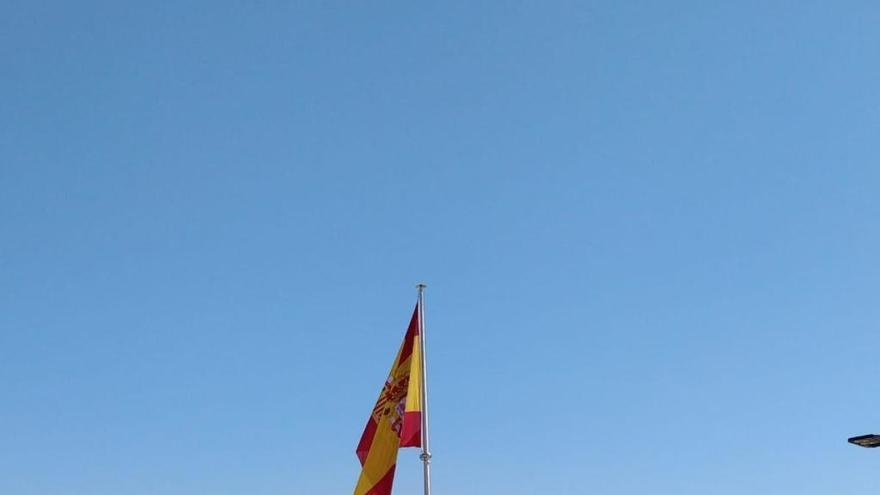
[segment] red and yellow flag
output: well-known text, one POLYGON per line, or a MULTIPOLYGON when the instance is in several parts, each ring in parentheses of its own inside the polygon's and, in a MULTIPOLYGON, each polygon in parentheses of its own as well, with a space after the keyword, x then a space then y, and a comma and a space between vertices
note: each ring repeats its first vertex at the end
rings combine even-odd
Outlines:
POLYGON ((362 471, 353 495, 391 495, 398 449, 404 447, 421 447, 421 372, 422 364, 419 328, 419 308, 417 304, 402 344, 368 422, 356 451, 362 467, 362 471))

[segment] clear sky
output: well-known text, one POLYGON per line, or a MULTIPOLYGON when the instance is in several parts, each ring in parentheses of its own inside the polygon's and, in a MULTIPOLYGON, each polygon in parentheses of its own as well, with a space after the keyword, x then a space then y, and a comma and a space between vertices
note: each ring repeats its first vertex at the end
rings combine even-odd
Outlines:
MULTIPOLYGON (((351 493, 360 468, 353 451, 407 325, 420 281, 425 281, 436 495, 640 494, 863 494, 877 492, 880 453, 846 445, 847 436, 880 430, 880 263, 880 5, 870 1, 806 2, 290 2, 278 0, 220 2, 54 2, 5 0, 0 8, 0 492, 6 495, 294 495, 351 493)), ((416 450, 402 451, 396 493, 418 493, 420 471, 416 450)))

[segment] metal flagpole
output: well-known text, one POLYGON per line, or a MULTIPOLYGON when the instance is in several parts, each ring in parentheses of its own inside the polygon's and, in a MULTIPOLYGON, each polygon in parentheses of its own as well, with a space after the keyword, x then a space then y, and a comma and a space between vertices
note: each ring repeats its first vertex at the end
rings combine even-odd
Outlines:
POLYGON ((425 327, 424 310, 424 290, 427 286, 421 283, 417 285, 418 293, 418 306, 421 365, 421 406, 422 410, 421 419, 421 440, 422 452, 419 458, 423 461, 424 481, 424 495, 431 495, 431 474, 430 470, 431 456, 429 445, 429 438, 427 370, 425 327))

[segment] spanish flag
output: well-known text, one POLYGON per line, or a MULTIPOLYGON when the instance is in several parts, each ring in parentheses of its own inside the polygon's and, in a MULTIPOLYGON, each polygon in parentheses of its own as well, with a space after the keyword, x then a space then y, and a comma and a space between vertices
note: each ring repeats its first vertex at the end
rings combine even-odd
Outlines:
POLYGON ((362 471, 353 495, 390 495, 395 471, 398 449, 404 447, 421 447, 422 419, 421 393, 422 389, 422 362, 420 336, 419 305, 417 304, 402 344, 367 424, 356 451, 362 467, 362 471))

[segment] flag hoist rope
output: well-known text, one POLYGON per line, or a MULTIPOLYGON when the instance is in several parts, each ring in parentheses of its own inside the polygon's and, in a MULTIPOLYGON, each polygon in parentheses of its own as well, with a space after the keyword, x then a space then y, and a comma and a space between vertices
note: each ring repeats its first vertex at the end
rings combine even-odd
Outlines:
POLYGON ((421 418, 421 440, 422 452, 419 458, 423 461, 424 481, 424 495, 431 495, 431 474, 430 470, 431 456, 429 445, 428 416, 428 398, 427 375, 426 343, 424 309, 424 294, 425 284, 417 284, 418 291, 419 325, 421 364, 421 407, 422 411, 421 418))

